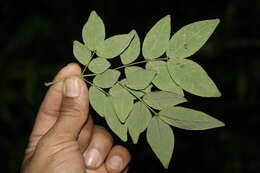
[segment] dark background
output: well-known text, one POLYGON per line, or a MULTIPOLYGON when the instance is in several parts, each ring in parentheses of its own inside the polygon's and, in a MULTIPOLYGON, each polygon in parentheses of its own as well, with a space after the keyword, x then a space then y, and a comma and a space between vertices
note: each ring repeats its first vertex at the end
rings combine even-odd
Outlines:
MULTIPOLYGON (((0 172, 18 173, 25 147, 39 106, 47 88, 43 85, 45 81, 50 81, 57 71, 69 62, 75 61, 72 54, 72 40, 81 40, 81 30, 89 15, 91 10, 95 9, 105 22, 108 37, 120 33, 128 33, 132 28, 136 29, 142 39, 156 21, 168 14, 172 15, 173 31, 177 31, 182 26, 195 21, 216 18, 221 18, 221 23, 213 35, 204 47, 191 58, 201 64, 215 82, 224 96, 216 99, 198 97, 187 94, 193 108, 206 112, 225 122, 227 127, 204 131, 186 131, 173 128, 176 139, 173 157, 168 170, 164 170, 146 142, 144 133, 138 145, 134 145, 130 142, 125 144, 130 150, 133 158, 130 167, 130 172, 167 172, 198 173, 255 173, 260 172, 259 126, 260 120, 259 108, 260 60, 259 54, 260 46, 260 34, 259 30, 260 24, 260 0, 246 0, 213 1, 203 0, 197 1, 151 0, 147 1, 135 0, 81 0, 76 1, 46 0, 36 1, 0 0, 0 67, 1 71, 0 90, 0 172)), ((102 125, 103 121, 98 120, 102 125)))

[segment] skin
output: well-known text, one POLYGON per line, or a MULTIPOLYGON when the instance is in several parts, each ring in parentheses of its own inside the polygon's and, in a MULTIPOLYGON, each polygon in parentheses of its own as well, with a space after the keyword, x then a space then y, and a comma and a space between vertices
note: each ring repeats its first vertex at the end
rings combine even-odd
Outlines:
POLYGON ((31 134, 22 165, 21 173, 78 173, 123 173, 127 172, 127 167, 131 157, 127 149, 118 145, 114 146, 112 136, 102 127, 94 124, 89 111, 88 90, 86 84, 78 77, 82 71, 77 64, 69 64, 56 75, 55 80, 65 79, 65 81, 56 83, 50 87, 41 105, 31 134))

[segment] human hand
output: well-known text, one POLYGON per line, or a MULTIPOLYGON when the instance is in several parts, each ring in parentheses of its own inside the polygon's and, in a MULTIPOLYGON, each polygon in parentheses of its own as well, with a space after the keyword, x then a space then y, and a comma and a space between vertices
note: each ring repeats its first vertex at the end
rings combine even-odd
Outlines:
POLYGON ((69 64, 60 71, 54 79, 57 80, 68 78, 63 82, 59 82, 49 88, 40 108, 30 138, 25 154, 24 160, 22 166, 21 173, 87 173, 114 173, 127 172, 127 166, 130 160, 130 155, 126 148, 119 146, 113 146, 113 137, 103 128, 94 124, 89 113, 88 91, 85 83, 78 77, 82 71, 79 66, 75 64, 69 64))

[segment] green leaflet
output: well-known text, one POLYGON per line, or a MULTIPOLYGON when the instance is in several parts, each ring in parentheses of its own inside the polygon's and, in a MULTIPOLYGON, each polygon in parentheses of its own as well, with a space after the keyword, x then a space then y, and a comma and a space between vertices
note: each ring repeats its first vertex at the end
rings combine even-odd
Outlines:
POLYGON ((142 67, 136 66, 128 66, 130 67, 125 67, 124 72, 125 70, 125 75, 126 77, 130 75, 129 74, 141 69, 144 69, 142 67))
POLYGON ((113 58, 119 55, 127 48, 131 41, 134 35, 131 32, 130 34, 126 34, 116 35, 111 37, 100 43, 98 47, 96 52, 98 56, 109 59, 113 58))
POLYGON ((150 62, 146 63, 146 69, 153 70, 156 72, 156 75, 152 82, 156 87, 162 90, 175 93, 180 95, 183 96, 184 96, 183 90, 174 82, 170 75, 168 71, 166 62, 162 61, 152 61, 154 62, 150 62))
POLYGON ((122 81, 119 81, 119 82, 115 84, 111 89, 110 87, 109 93, 111 96, 118 97, 128 97, 126 98, 131 97, 133 99, 135 99, 134 96, 133 97, 131 93, 128 93, 130 92, 119 84, 123 84, 124 85, 122 81))
POLYGON ((89 99, 90 103, 93 108, 100 116, 104 117, 105 115, 105 107, 106 101, 105 103, 106 97, 106 95, 101 91, 94 86, 91 86, 89 89, 89 99))
POLYGON ((147 93, 151 92, 151 87, 152 89, 153 85, 149 85, 149 86, 142 90, 136 90, 129 88, 128 88, 132 93, 135 97, 134 97, 136 100, 136 96, 138 98, 140 98, 146 94, 147 93))
POLYGON ((110 97, 108 97, 104 100, 106 100, 105 107, 105 118, 110 128, 121 140, 126 141, 127 141, 127 126, 125 124, 121 124, 117 116, 115 111, 110 97))
POLYGON ((219 97, 222 95, 221 94, 214 83, 200 65, 190 60, 186 59, 177 59, 177 58, 167 62, 169 72, 172 77, 178 85, 188 92, 193 93, 191 94, 197 95, 203 97, 219 97))
POLYGON ((130 44, 124 52, 120 55, 121 61, 123 64, 127 64, 131 63, 137 59, 140 53, 140 43, 141 45, 139 37, 136 31, 134 30, 129 33, 132 35, 134 35, 134 37, 131 42, 130 44))
POLYGON ((120 76, 120 72, 116 70, 108 69, 108 70, 102 73, 95 75, 97 76, 93 79, 93 83, 97 86, 103 88, 111 88, 118 80, 120 76))
POLYGON ((128 128, 129 133, 132 139, 135 144, 138 142, 139 136, 148 126, 149 123, 152 117, 151 113, 147 107, 142 103, 139 101, 135 103, 131 112, 128 118, 126 123, 128 128))
POLYGON ((99 57, 94 59, 90 62, 88 69, 89 68, 90 71, 94 73, 101 73, 105 71, 111 66, 110 62, 107 59, 99 57))
POLYGON ((171 22, 170 15, 167 15, 156 23, 150 30, 147 34, 144 40, 142 49, 142 53, 145 59, 154 59, 159 57, 162 56, 168 47, 168 43, 170 38, 171 26, 171 22))
POLYGON ((126 78, 126 86, 132 89, 138 90, 145 89, 151 82, 155 76, 156 73, 154 71, 148 70, 140 69, 134 72, 129 74, 126 78))
POLYGON ((84 26, 82 31, 82 35, 84 43, 85 43, 90 50, 95 51, 100 43, 104 41, 105 37, 105 28, 104 24, 102 20, 97 14, 95 11, 92 11, 89 17, 87 22, 84 26))
POLYGON ((181 103, 187 102, 187 100, 183 97, 179 95, 172 93, 164 91, 154 91, 156 92, 151 92, 144 95, 143 99, 147 105, 148 104, 151 107, 155 109, 161 110, 181 103))
POLYGON ((153 86, 151 83, 149 86, 144 89, 140 90, 136 90, 130 89, 136 97, 140 98, 146 94, 147 93, 151 92, 151 90, 153 86))
POLYGON ((215 19, 211 20, 206 20, 193 23, 185 26, 175 33, 169 42, 169 47, 166 53, 168 57, 174 58, 172 57, 184 58, 188 57, 192 55, 196 52, 202 47, 212 34, 219 23, 219 19, 215 19))
POLYGON ((150 122, 148 127, 147 130, 147 140, 152 149, 161 162, 165 168, 168 168, 168 166, 172 156, 174 145, 174 135, 171 128, 166 123, 161 120, 160 120, 158 116, 154 116, 150 122))
POLYGON ((123 123, 125 122, 129 114, 132 109, 134 104, 132 96, 125 95, 124 97, 122 96, 111 96, 112 104, 113 102, 114 109, 120 121, 123 123))
POLYGON ((124 79, 119 82, 127 88, 124 90, 128 90, 128 93, 133 93, 131 94, 133 98, 133 99, 137 99, 136 97, 140 98, 147 93, 151 92, 151 90, 153 86, 152 84, 151 84, 145 88, 141 90, 137 90, 129 88, 126 86, 125 86, 127 82, 126 79, 124 79))
POLYGON ((86 46, 81 43, 77 41, 74 41, 73 44, 73 53, 76 59, 83 65, 87 65, 91 59, 91 51, 89 50, 88 49, 86 46))
MULTIPOLYGON (((154 86, 151 84, 145 88, 141 90, 137 90, 129 88, 128 88, 132 93, 133 94, 135 95, 134 99, 136 99, 137 96, 139 98, 140 98, 145 94, 151 92, 151 88, 154 86)), ((129 66, 131 67, 127 67, 123 70, 125 70, 125 73, 126 77, 130 75, 129 74, 141 69, 143 69, 142 67, 136 66, 129 66)), ((126 79, 124 79, 120 82, 125 85, 127 83, 126 79)))
POLYGON ((203 130, 215 128, 224 126, 224 123, 210 116, 205 113, 187 108, 181 107, 170 107, 159 112, 159 116, 162 120, 171 125, 182 129, 191 130, 203 130))

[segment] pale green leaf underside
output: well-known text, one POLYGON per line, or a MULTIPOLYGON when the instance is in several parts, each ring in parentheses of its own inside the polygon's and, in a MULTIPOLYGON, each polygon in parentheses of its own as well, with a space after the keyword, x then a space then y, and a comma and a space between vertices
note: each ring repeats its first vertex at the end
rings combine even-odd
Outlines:
POLYGON ((138 90, 146 88, 151 82, 155 76, 156 73, 154 71, 141 69, 129 74, 126 78, 126 86, 132 89, 134 89, 138 90))
MULTIPOLYGON (((128 88, 132 93, 135 96, 137 96, 133 98, 137 99, 135 98, 137 97, 140 98, 145 94, 151 92, 151 88, 154 86, 151 84, 145 88, 140 90, 136 90, 134 89, 128 88)), ((138 70, 143 69, 142 67, 136 66, 129 66, 131 67, 127 67, 124 69, 126 77, 130 75, 128 74, 130 74, 138 70)), ((127 82, 126 79, 124 79, 120 82, 124 85, 126 85, 127 82)))
POLYGON ((133 95, 130 93, 129 92, 126 88, 122 87, 120 84, 124 85, 124 82, 120 81, 120 82, 115 84, 111 89, 110 87, 109 93, 111 96, 118 97, 124 97, 129 98, 130 96, 133 100, 135 99, 133 95))
POLYGON ((125 70, 125 75, 126 77, 130 75, 129 74, 141 69, 144 69, 142 67, 136 66, 128 66, 130 67, 125 67, 124 72, 125 70))
POLYGON ((151 92, 151 90, 153 86, 151 83, 149 86, 144 89, 140 90, 138 90, 130 89, 135 96, 139 98, 140 98, 146 94, 147 93, 151 92))
POLYGON ((127 126, 125 124, 121 124, 117 116, 115 111, 110 97, 106 97, 105 110, 105 118, 107 122, 107 123, 110 128, 121 140, 126 141, 127 141, 127 126))
POLYGON ((173 60, 167 62, 169 72, 171 76, 179 86, 183 88, 184 90, 193 94, 196 95, 203 97, 219 97, 222 95, 221 94, 214 83, 200 65, 190 60, 186 59, 173 59, 173 60))
POLYGON ((101 73, 105 71, 111 66, 110 62, 107 59, 99 57, 94 59, 90 62, 90 63, 88 67, 91 72, 96 73, 101 73))
POLYGON ((150 62, 146 63, 146 69, 153 70, 156 72, 156 75, 152 82, 155 86, 161 90, 170 92, 178 94, 182 96, 184 96, 184 94, 182 88, 177 85, 171 77, 168 71, 166 62, 162 61, 153 61, 155 62, 150 62))
POLYGON ((171 26, 171 22, 170 15, 167 15, 167 16, 158 21, 150 30, 145 37, 144 42, 143 41, 142 53, 145 59, 154 59, 159 57, 162 56, 168 47, 168 43, 170 38, 171 26))
POLYGON ((187 108, 181 107, 172 107, 163 110, 159 112, 159 116, 162 120, 171 125, 182 129, 191 130, 203 130, 215 128, 224 126, 224 123, 210 116, 205 113, 187 108))
POLYGON ((100 43, 97 49, 96 54, 101 57, 109 59, 113 58, 119 55, 127 48, 131 41, 134 35, 131 32, 130 34, 126 34, 116 35, 109 38, 100 43))
POLYGON ((111 88, 118 80, 120 76, 120 72, 117 70, 108 69, 108 70, 102 73, 95 75, 97 76, 93 79, 93 83, 97 86, 103 88, 111 88))
POLYGON ((155 116, 154 116, 150 122, 147 131, 147 140, 152 149, 161 162, 165 168, 168 168, 168 166, 172 156, 174 145, 174 135, 170 126, 166 124, 166 123, 159 119, 159 117, 155 116))
POLYGON ((73 53, 76 59, 83 65, 87 65, 91 59, 91 52, 86 46, 81 43, 77 41, 74 41, 73 44, 73 53))
POLYGON ((151 90, 153 86, 152 84, 151 84, 145 88, 140 90, 138 90, 132 89, 126 86, 126 81, 127 83, 126 79, 124 79, 119 82, 127 88, 126 90, 128 90, 128 93, 133 93, 131 94, 134 100, 135 99, 140 98, 147 93, 151 92, 151 90))
POLYGON ((104 117, 105 115, 105 107, 106 101, 105 103, 106 97, 106 95, 101 91, 94 86, 91 86, 89 89, 89 100, 92 107, 100 116, 104 117))
POLYGON ((134 29, 130 34, 134 35, 134 37, 131 42, 130 44, 122 54, 120 55, 121 61, 124 64, 128 64, 134 62, 138 57, 140 53, 140 43, 141 45, 139 37, 136 31, 134 29))
POLYGON ((84 43, 86 44, 89 49, 93 51, 96 50, 99 44, 104 41, 105 37, 105 28, 104 24, 102 20, 97 14, 95 11, 92 11, 88 19, 88 20, 84 26, 82 31, 82 35, 84 43))
POLYGON ((151 107, 155 109, 161 110, 181 103, 187 102, 187 100, 183 97, 179 95, 172 93, 164 91, 154 91, 156 92, 151 92, 144 95, 143 100, 151 107))
POLYGON ((122 96, 111 96, 111 99, 116 113, 120 121, 123 123, 125 122, 129 114, 133 107, 134 103, 132 97, 133 96, 129 96, 125 95, 124 97, 122 96))
POLYGON ((126 123, 128 128, 129 133, 134 143, 136 144, 138 141, 140 134, 147 128, 152 116, 149 110, 144 104, 139 101, 135 103, 131 112, 128 118, 126 123))
POLYGON ((202 47, 212 34, 219 23, 219 19, 213 19, 211 20, 206 20, 193 23, 185 26, 175 33, 169 42, 169 46, 167 51, 166 53, 168 57, 173 57, 184 58, 188 57, 192 55, 196 52, 202 47))

